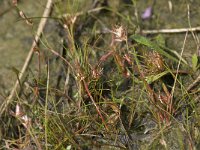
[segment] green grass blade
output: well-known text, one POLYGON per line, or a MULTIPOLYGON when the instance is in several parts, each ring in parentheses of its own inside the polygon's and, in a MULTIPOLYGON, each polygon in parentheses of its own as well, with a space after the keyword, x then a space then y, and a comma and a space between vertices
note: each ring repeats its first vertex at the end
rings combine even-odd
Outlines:
POLYGON ((169 71, 165 71, 163 72, 162 72, 156 75, 147 76, 146 79, 147 83, 150 84, 159 79, 165 75, 169 73, 169 71))
POLYGON ((142 36, 138 35, 132 35, 130 38, 134 40, 138 43, 148 47, 154 50, 170 59, 175 61, 178 62, 178 59, 172 56, 165 51, 161 48, 157 44, 142 36))

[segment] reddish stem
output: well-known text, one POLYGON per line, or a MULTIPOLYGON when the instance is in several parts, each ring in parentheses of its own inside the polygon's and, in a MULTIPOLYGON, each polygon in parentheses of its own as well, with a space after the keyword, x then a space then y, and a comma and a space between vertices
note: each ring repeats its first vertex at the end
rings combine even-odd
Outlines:
POLYGON ((102 122, 104 125, 107 131, 108 131, 108 128, 102 115, 98 106, 95 102, 95 101, 92 96, 89 90, 87 83, 86 84, 85 80, 82 80, 86 91, 92 102, 96 109, 96 110, 102 121, 102 122))

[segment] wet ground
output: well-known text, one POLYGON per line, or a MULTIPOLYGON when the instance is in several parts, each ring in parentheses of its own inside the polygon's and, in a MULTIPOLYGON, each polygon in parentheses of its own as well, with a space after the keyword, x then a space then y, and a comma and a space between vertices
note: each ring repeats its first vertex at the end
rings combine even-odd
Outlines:
MULTIPOLYGON (((3 0, 4 1, 0 1, 0 22, 1 26, 0 31, 0 80, 0 86, 1 96, 5 96, 8 94, 17 78, 15 73, 12 68, 13 67, 19 70, 20 70, 23 64, 31 46, 35 29, 34 30, 23 21, 22 20, 19 15, 17 10, 12 5, 11 1, 3 0)), ((26 13, 27 17, 38 17, 42 15, 46 0, 42 1, 37 1, 39 0, 34 1, 30 0, 23 0, 19 2, 19 8, 23 10, 26 13)), ((34 28, 38 28, 37 27, 39 20, 40 19, 35 19, 34 22, 34 28)))
MULTIPOLYGON (((0 51, 1 55, 0 64, 0 89, 1 93, 8 94, 13 84, 16 79, 16 75, 11 68, 14 67, 20 70, 23 64, 27 54, 29 50, 33 39, 33 35, 36 30, 34 30, 23 21, 20 18, 18 13, 11 3, 4 0, 0 2, 0 15, 1 17, 0 22, 1 26, 0 33, 0 44, 1 42, 0 51)), ((138 15, 141 15, 145 8, 152 6, 153 8, 153 15, 151 19, 143 21, 141 19, 138 25, 139 25, 141 29, 162 29, 185 28, 189 28, 188 15, 188 8, 187 4, 189 4, 190 15, 189 19, 190 21, 191 27, 195 27, 200 26, 199 20, 200 16, 200 9, 199 11, 200 2, 197 0, 192 0, 187 3, 180 0, 175 1, 171 1, 160 0, 155 2, 150 0, 147 3, 145 0, 141 0, 137 2, 138 15), (172 7, 170 7, 170 1, 171 3, 172 7)), ((23 0, 19 2, 19 7, 25 12, 28 17, 38 17, 42 15, 44 6, 45 6, 45 1, 35 1, 29 0, 27 1, 23 0)), ((179 34, 163 34, 166 40, 167 46, 180 52, 182 47, 185 34, 181 33, 179 34)), ((186 45, 184 56, 190 60, 192 54, 196 52, 199 45, 198 41, 193 38, 192 34, 189 34, 188 39, 186 45)), ((120 7, 124 8, 125 4, 121 1, 117 1, 113 2, 109 1, 109 5, 115 9, 119 9, 117 8, 120 7)), ((132 7, 127 6, 128 9, 127 14, 131 16, 130 13, 134 14, 134 11, 132 7)), ((39 19, 34 19, 34 28, 37 28, 37 24, 39 21, 39 19)), ((52 25, 50 28, 58 28, 52 25)), ((195 34, 195 36, 199 37, 199 34, 195 34)), ((91 4, 88 1, 87 4, 91 4)))
MULTIPOLYGON (((128 0, 117 0, 113 1, 109 0, 108 5, 114 10, 118 10, 122 13, 130 17, 132 24, 127 23, 120 19, 113 18, 111 13, 108 19, 106 15, 100 18, 106 26, 110 28, 116 24, 121 24, 120 20, 128 29, 140 28, 140 30, 163 29, 186 28, 200 26, 199 18, 200 18, 200 0, 190 0, 186 1, 180 0, 173 1, 167 0, 148 0, 150 1, 142 0, 138 1, 136 6, 138 14, 138 20, 134 17, 135 10, 130 1, 128 0), (153 14, 151 18, 147 20, 143 20, 139 17, 145 9, 150 6, 153 8, 153 14), (189 17, 187 16, 189 11, 189 17)), ((15 8, 6 0, 2 0, 0 3, 0 26, 1 24, 0 33, 0 87, 0 100, 7 96, 16 80, 16 73, 12 67, 20 70, 28 53, 32 43, 34 33, 38 25, 39 19, 33 19, 34 23, 34 29, 33 29, 20 19, 19 15, 15 8)), ((39 17, 42 15, 46 1, 32 0, 21 0, 19 3, 19 8, 23 10, 28 17, 39 17)), ((59 26, 57 21, 52 19, 48 21, 45 31, 45 35, 48 40, 48 43, 58 51, 60 51, 59 47, 61 38, 59 35, 58 31, 60 31, 59 26)), ((164 138, 173 139, 166 142, 170 149, 179 149, 184 148, 185 145, 174 145, 174 143, 181 143, 180 140, 187 138, 186 133, 181 131, 182 127, 178 125, 165 130, 169 134, 164 138), (179 135, 180 139, 176 139, 174 133, 179 135)), ((198 40, 200 34, 196 32, 193 35, 189 33, 183 55, 190 64, 191 62, 191 56, 198 51, 200 44, 198 40)), ((183 43, 185 37, 185 33, 173 33, 169 34, 162 34, 165 40, 166 46, 180 53, 183 43)), ((152 135, 148 136, 141 133, 136 132, 131 134, 132 139, 138 141, 132 145, 135 145, 137 149, 140 145, 145 145, 140 147, 147 149, 150 140, 147 138, 152 138, 152 135)), ((154 128, 144 132, 154 132, 155 124, 148 120, 148 116, 143 119, 145 126, 154 128)), ((88 0, 85 4, 78 8, 81 11, 89 9, 92 2, 88 0)), ((30 67, 33 72, 37 69, 36 64, 34 61, 38 59, 35 57, 30 67)), ((55 69, 55 73, 59 71, 55 63, 52 69, 55 69)), ((152 143, 159 140, 157 139, 151 143, 153 149, 157 145, 152 143)), ((63 10, 65 10, 64 6, 63 10)))

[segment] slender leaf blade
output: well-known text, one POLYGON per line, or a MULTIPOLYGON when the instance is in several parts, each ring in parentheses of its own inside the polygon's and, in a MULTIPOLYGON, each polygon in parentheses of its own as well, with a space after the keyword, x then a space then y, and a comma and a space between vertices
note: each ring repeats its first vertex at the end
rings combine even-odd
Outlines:
POLYGON ((148 47, 167 57, 170 59, 174 60, 174 61, 178 62, 178 60, 174 57, 169 54, 161 48, 157 44, 142 36, 138 35, 132 35, 130 38, 134 40, 138 43, 148 47))

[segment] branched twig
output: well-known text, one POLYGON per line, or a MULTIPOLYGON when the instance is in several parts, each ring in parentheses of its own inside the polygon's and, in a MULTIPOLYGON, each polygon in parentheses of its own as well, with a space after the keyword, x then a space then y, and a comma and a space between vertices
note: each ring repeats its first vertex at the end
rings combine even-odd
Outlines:
MULTIPOLYGON (((44 28, 48 17, 51 11, 52 6, 53 2, 52 0, 48 0, 46 6, 46 7, 43 14, 42 18, 38 27, 38 29, 33 42, 30 50, 28 54, 24 64, 22 68, 19 76, 19 80, 21 80, 27 68, 30 63, 34 50, 34 49, 37 45, 37 44, 39 41, 39 39, 44 28)), ((10 94, 3 104, 1 105, 0 110, 0 117, 6 109, 8 105, 12 100, 14 96, 17 91, 18 85, 19 87, 19 83, 20 82, 16 81, 14 86, 13 86, 12 90, 10 94)))

